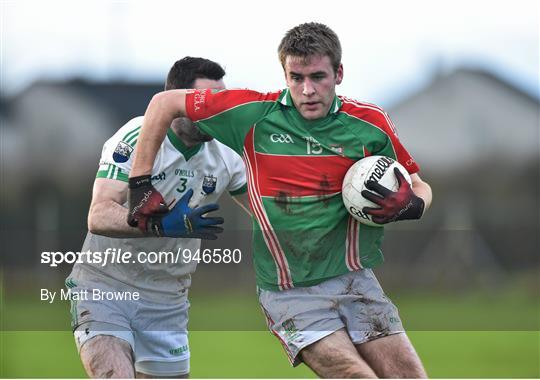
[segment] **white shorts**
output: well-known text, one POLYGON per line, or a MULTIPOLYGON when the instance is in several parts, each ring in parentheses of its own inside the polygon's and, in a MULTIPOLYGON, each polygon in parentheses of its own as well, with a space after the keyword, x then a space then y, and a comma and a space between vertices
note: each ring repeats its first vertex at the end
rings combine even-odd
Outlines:
MULTIPOLYGON (((93 299, 90 295, 95 288, 104 291, 127 290, 125 283, 114 287, 114 281, 109 278, 101 279, 97 276, 91 280, 86 278, 82 281, 74 277, 70 277, 66 282, 72 293, 84 294, 81 290, 88 290, 88 299, 76 300, 71 300, 72 326, 78 350, 88 341, 95 336, 104 335, 114 336, 124 340, 130 344, 134 355, 134 364, 136 371, 158 377, 186 375, 189 371, 189 360, 190 356, 187 327, 189 303, 187 299, 187 291, 178 298, 178 302, 162 303, 156 303, 145 300, 112 300, 93 299)), ((135 292, 136 288, 130 290, 135 292)))
POLYGON ((345 328, 354 344, 361 344, 381 337, 404 332, 397 309, 384 293, 373 272, 369 268, 359 271, 351 272, 310 287, 295 288, 282 291, 259 290, 259 302, 266 317, 268 326, 271 331, 281 342, 292 365, 297 366, 301 361, 298 355, 303 348, 323 338, 340 329, 345 328))

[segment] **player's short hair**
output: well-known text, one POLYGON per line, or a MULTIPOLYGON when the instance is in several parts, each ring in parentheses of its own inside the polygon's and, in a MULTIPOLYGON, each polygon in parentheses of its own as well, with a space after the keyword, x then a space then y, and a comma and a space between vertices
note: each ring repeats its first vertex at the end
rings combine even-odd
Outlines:
POLYGON ((327 26, 323 24, 314 22, 310 22, 299 25, 289 30, 282 39, 278 49, 278 54, 282 67, 285 68, 286 57, 290 56, 306 58, 313 55, 328 56, 336 73, 341 63, 342 51, 340 42, 336 33, 327 26))
POLYGON ((197 57, 187 56, 175 62, 169 71, 165 86, 165 90, 178 89, 185 89, 192 88, 196 79, 203 78, 214 80, 219 80, 223 78, 225 74, 224 69, 217 63, 208 59, 197 57))

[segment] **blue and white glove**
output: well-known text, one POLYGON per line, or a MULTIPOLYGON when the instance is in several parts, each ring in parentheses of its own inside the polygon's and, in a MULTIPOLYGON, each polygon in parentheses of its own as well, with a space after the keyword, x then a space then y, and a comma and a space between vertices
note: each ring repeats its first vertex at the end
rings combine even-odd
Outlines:
POLYGON ((213 240, 217 239, 217 234, 223 232, 223 228, 216 225, 223 224, 224 220, 222 217, 204 217, 204 214, 220 209, 218 204, 209 204, 204 206, 192 208, 188 206, 194 191, 189 189, 169 212, 163 215, 152 215, 147 218, 147 229, 155 235, 159 237, 193 238, 213 240))

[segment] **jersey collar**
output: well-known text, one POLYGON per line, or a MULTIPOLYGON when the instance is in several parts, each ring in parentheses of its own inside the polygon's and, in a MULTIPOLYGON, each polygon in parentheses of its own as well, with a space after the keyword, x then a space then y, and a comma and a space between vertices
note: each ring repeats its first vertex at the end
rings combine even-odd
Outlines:
MULTIPOLYGON (((293 107, 295 108, 289 89, 287 88, 282 91, 278 99, 278 101, 282 104, 286 106, 293 107)), ((336 96, 335 96, 332 104, 329 111, 329 114, 334 114, 338 112, 341 107, 342 104, 340 99, 336 96)))
POLYGON ((185 146, 185 145, 178 137, 170 127, 167 131, 167 136, 172 145, 183 155, 186 161, 187 161, 197 153, 198 153, 204 143, 200 143, 194 146, 189 148, 185 146))

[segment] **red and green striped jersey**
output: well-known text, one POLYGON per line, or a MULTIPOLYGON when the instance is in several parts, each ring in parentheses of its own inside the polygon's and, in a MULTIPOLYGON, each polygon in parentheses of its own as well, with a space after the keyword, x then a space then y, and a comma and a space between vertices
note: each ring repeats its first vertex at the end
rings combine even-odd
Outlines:
POLYGON ((394 127, 386 113, 376 106, 336 96, 327 117, 313 121, 304 119, 295 108, 288 90, 271 93, 261 93, 249 90, 192 90, 186 96, 187 114, 200 128, 243 156, 248 174, 248 190, 253 216, 253 254, 258 287, 271 290, 280 290, 313 285, 333 277, 365 267, 374 267, 383 261, 381 249, 383 228, 364 225, 351 218, 342 202, 341 193, 342 181, 349 167, 358 160, 369 155, 384 155, 399 160, 411 174, 420 170, 397 136, 394 127))

